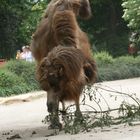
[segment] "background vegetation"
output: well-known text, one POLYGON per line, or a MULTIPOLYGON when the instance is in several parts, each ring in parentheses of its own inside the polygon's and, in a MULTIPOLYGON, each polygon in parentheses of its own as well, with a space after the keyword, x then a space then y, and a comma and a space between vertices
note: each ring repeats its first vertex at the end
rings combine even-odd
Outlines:
MULTIPOLYGON (((92 49, 96 52, 94 55, 97 63, 98 73, 98 77, 97 82, 122 79, 127 78, 140 77, 140 56, 134 57, 128 55, 128 46, 131 40, 136 44, 138 49, 140 50, 140 0, 90 0, 93 16, 89 21, 83 21, 79 18, 78 20, 81 27, 88 35, 90 39, 92 45, 92 49), (136 33, 137 38, 130 37, 132 33, 136 33)), ((37 26, 47 5, 50 0, 0 0, 0 59, 3 58, 8 60, 4 66, 0 68, 0 97, 9 96, 17 94, 25 93, 37 90, 40 90, 39 84, 37 82, 35 78, 35 63, 26 62, 21 60, 20 61, 12 60, 15 56, 16 50, 20 50, 23 45, 30 44, 31 37, 37 26)), ((126 123, 131 124, 131 121, 140 120, 140 102, 137 97, 133 98, 134 94, 130 95, 128 94, 115 91, 116 92, 123 97, 122 94, 126 95, 134 100, 138 105, 130 104, 125 101, 125 98, 118 109, 116 109, 119 113, 119 118, 113 118, 110 114, 113 110, 108 110, 103 112, 94 110, 93 112, 95 119, 88 111, 82 120, 77 119, 77 121, 73 118, 73 114, 67 114, 71 117, 65 117, 65 132, 73 134, 77 133, 81 131, 88 131, 92 128, 98 126, 102 127, 106 125, 108 126, 113 124, 126 123), (101 117, 97 116, 101 113, 101 117)), ((90 100, 99 103, 94 91, 89 91, 86 93, 90 100)), ((112 98, 114 95, 114 91, 109 90, 112 92, 112 98)), ((95 87, 95 90, 99 90, 99 87, 95 87)), ((107 101, 103 98, 107 104, 108 105, 107 101)), ((115 101, 117 98, 115 94, 115 101)))
POLYGON ((20 60, 21 61, 14 60, 12 60, 7 62, 1 69, 0 67, 0 96, 7 96, 19 94, 30 92, 35 90, 39 90, 39 86, 36 80, 35 79, 35 63, 32 63, 20 60))
MULTIPOLYGON (((97 62, 98 70, 98 81, 113 80, 140 76, 140 56, 135 58, 127 56, 128 52, 129 39, 132 32, 137 33, 137 39, 134 41, 139 50, 140 44, 140 1, 138 0, 90 0, 93 16, 89 21, 81 21, 81 19, 78 19, 80 25, 83 30, 88 33, 93 49, 95 53, 95 58, 97 62)), ((15 58, 16 50, 21 49, 22 45, 30 44, 31 36, 35 30, 37 25, 41 18, 43 13, 47 6, 49 0, 1 0, 0 3, 0 58, 9 59, 15 58)), ((39 89, 38 83, 36 81, 34 77, 35 75, 35 63, 29 63, 22 61, 18 61, 10 60, 4 67, 0 69, 0 96, 7 96, 13 94, 17 94, 39 89)))
MULTIPOLYGON (((35 79, 35 63, 26 62, 21 60, 20 61, 14 60, 10 60, 12 61, 8 61, 1 69, 0 67, 0 96, 8 96, 18 94, 25 93, 37 90, 40 90, 39 86, 36 80, 35 79)), ((131 78, 140 76, 140 56, 139 56, 135 58, 131 56, 123 56, 116 58, 114 58, 106 52, 101 52, 94 55, 97 63, 98 71, 98 78, 97 82, 105 81, 122 79, 127 78, 131 78)))
MULTIPOLYGON (((139 0, 90 0, 92 9, 93 16, 88 22, 79 20, 79 22, 83 30, 89 34, 90 40, 93 45, 94 51, 107 51, 114 57, 120 56, 128 53, 129 33, 134 30, 139 31, 140 26, 139 17, 140 16, 139 11, 139 7, 140 3, 139 0)), ((21 49, 22 45, 30 44, 31 36, 34 31, 49 1, 50 0, 1 0, 0 3, 0 58, 10 59, 15 57, 16 50, 21 49)))

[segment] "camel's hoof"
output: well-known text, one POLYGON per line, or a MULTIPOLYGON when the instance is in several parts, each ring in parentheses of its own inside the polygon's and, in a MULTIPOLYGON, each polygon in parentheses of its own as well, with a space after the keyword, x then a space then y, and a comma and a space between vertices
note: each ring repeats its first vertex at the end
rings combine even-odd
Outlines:
POLYGON ((67 113, 65 110, 61 110, 60 113, 65 116, 67 113))
POLYGON ((82 113, 78 111, 75 112, 75 117, 74 122, 76 123, 80 122, 78 123, 82 123, 84 120, 82 113))
POLYGON ((58 124, 50 124, 52 125, 48 126, 48 129, 57 129, 62 130, 62 124, 60 123, 56 123, 58 124))
POLYGON ((81 112, 80 111, 76 111, 75 113, 75 117, 79 118, 83 118, 83 116, 81 112))

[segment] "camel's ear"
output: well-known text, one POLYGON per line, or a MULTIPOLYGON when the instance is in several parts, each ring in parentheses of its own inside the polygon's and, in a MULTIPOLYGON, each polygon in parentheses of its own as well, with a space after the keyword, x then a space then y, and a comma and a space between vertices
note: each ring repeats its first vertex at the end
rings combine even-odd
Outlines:
POLYGON ((79 11, 79 16, 84 19, 88 19, 92 16, 91 9, 90 5, 89 0, 80 0, 81 5, 79 11))

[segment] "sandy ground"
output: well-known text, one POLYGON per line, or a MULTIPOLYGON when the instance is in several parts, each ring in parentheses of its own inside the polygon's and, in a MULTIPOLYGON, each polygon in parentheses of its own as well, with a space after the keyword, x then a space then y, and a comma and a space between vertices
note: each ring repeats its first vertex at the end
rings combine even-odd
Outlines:
MULTIPOLYGON (((54 135, 59 132, 53 130, 48 130, 48 124, 46 124, 42 123, 42 121, 47 114, 48 114, 46 106, 46 93, 42 91, 34 93, 33 93, 7 98, 0 98, 0 140, 16 140, 20 139, 25 140, 79 140, 77 139, 84 140, 140 140, 140 124, 138 121, 135 126, 116 125, 118 126, 104 127, 103 129, 99 128, 95 128, 90 132, 86 133, 82 133, 75 135, 66 134, 62 131, 58 134, 60 135, 54 135)), ((130 93, 128 94, 136 93, 138 98, 140 99, 140 78, 133 78, 135 79, 122 80, 109 82, 105 82, 97 84, 96 86, 100 86, 103 88, 111 90, 110 87, 117 91, 130 93)), ((113 109, 113 108, 117 108, 121 102, 121 101, 126 100, 127 100, 127 102, 133 103, 133 100, 125 97, 121 95, 116 97, 116 93, 107 91, 100 89, 98 89, 96 95, 97 93, 97 100, 101 98, 100 104, 103 110, 109 109, 108 108, 108 106, 113 109), (107 102, 109 104, 106 104, 106 100, 107 102)), ((91 102, 87 99, 86 103, 98 109, 98 107, 96 103, 95 102, 91 102)), ((85 111, 85 108, 81 106, 81 109, 85 111)), ((87 111, 89 109, 87 108, 86 108, 87 111)))

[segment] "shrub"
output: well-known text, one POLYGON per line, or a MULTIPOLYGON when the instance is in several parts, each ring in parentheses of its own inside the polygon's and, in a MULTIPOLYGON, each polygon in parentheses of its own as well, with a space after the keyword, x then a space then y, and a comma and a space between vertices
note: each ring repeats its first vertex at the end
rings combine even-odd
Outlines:
POLYGON ((24 93, 30 91, 30 89, 24 81, 25 80, 21 77, 20 77, 13 73, 9 71, 3 69, 3 70, 0 71, 0 96, 10 96, 12 94, 19 94, 24 93))
POLYGON ((25 83, 30 86, 30 88, 34 90, 35 88, 35 90, 39 89, 39 87, 37 81, 35 79, 35 68, 36 70, 35 65, 35 63, 28 62, 20 60, 19 61, 15 60, 11 60, 13 61, 9 61, 6 66, 7 69, 12 72, 19 76, 24 78, 25 83))
POLYGON ((36 80, 35 79, 35 63, 32 63, 24 61, 10 60, 12 61, 8 61, 6 65, 2 68, 1 67, 0 76, 0 96, 9 96, 13 94, 18 94, 25 93, 36 90, 40 90, 40 89, 36 80))
POLYGON ((33 63, 28 62, 21 60, 10 60, 12 61, 8 61, 5 67, 7 67, 5 68, 12 72, 18 75, 23 74, 21 73, 26 73, 33 69, 35 69, 35 64, 33 63))
POLYGON ((129 56, 124 56, 120 57, 116 59, 116 63, 121 63, 131 66, 137 65, 135 66, 139 67, 140 65, 139 66, 140 62, 140 56, 133 58, 135 57, 129 56))
POLYGON ((113 57, 111 55, 110 56, 108 52, 102 51, 103 52, 96 53, 94 56, 96 60, 97 65, 99 65, 99 67, 103 65, 105 65, 112 64, 114 61, 113 57))
POLYGON ((23 81, 23 79, 19 78, 17 75, 5 70, 1 70, 0 73, 0 87, 10 87, 18 83, 24 82, 23 81))
MULTIPOLYGON (((36 90, 40 90, 40 89, 36 80, 35 79, 35 63, 33 63, 22 61, 12 60, 8 62, 7 63, 4 67, 0 68, 0 96, 9 96, 13 94, 18 94, 25 93, 36 90)), ((106 52, 95 53, 95 59, 97 63, 98 77, 98 78, 97 82, 122 79, 137 77, 140 76, 140 56, 139 56, 135 58, 131 56, 124 56, 116 58, 114 58, 106 52)))
POLYGON ((98 67, 97 66, 98 70, 98 82, 101 81, 106 81, 113 80, 124 79, 138 77, 140 76, 140 57, 137 57, 135 58, 131 56, 124 56, 120 57, 113 59, 112 63, 105 63, 109 61, 101 61, 99 64, 99 59, 96 58, 98 67))
POLYGON ((122 57, 118 57, 115 62, 120 64, 121 63, 128 65, 135 63, 135 59, 136 60, 134 57, 130 56, 120 56, 122 57))

